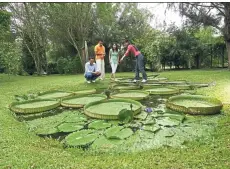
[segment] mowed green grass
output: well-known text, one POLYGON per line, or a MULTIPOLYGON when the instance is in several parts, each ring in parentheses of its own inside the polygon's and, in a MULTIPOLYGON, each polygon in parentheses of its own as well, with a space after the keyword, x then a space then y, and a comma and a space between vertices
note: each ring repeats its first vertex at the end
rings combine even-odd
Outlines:
MULTIPOLYGON (((185 149, 164 147, 159 149, 151 150, 139 153, 101 153, 85 152, 81 150, 72 148, 64 149, 62 145, 56 140, 48 138, 42 138, 37 136, 33 133, 28 131, 25 124, 16 120, 8 109, 8 105, 14 100, 14 95, 20 95, 53 89, 69 91, 96 88, 105 88, 108 84, 108 80, 94 84, 86 84, 82 75, 57 75, 37 77, 33 76, 10 76, 10 78, 6 75, 0 74, 0 164, 0 168, 8 168, 25 169, 29 168, 56 169, 62 168, 65 169, 72 168, 76 169, 89 168, 99 168, 103 169, 107 168, 111 169, 116 168, 120 169, 159 168, 222 168, 230 168, 230 107, 227 105, 230 104, 230 72, 226 70, 195 70, 193 71, 172 71, 159 73, 161 77, 166 77, 172 80, 186 80, 194 82, 203 82, 201 83, 212 82, 217 85, 207 88, 202 88, 197 91, 198 93, 216 97, 225 103, 224 110, 224 116, 219 122, 219 126, 210 140, 206 140, 200 139, 194 142, 187 143, 187 148, 185 149)), ((116 76, 132 76, 134 73, 120 73, 116 76)))

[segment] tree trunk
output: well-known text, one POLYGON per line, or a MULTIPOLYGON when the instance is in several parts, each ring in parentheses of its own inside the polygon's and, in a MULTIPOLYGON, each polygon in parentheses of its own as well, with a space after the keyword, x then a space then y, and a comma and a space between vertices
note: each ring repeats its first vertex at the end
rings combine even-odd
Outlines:
POLYGON ((224 6, 225 16, 224 20, 225 24, 224 29, 224 34, 226 45, 227 52, 228 58, 228 68, 230 71, 230 3, 225 2, 224 4, 223 2, 224 6))
POLYGON ((228 58, 228 68, 230 71, 230 42, 228 41, 226 41, 226 46, 228 58))
POLYGON ((199 69, 199 56, 198 53, 195 57, 194 61, 196 65, 196 69, 199 69))
POLYGON ((212 45, 211 47, 211 51, 210 49, 211 53, 210 64, 211 69, 212 67, 213 54, 212 45))
POLYGON ((224 61, 225 51, 223 45, 222 48, 222 61, 221 59, 222 64, 222 68, 224 68, 224 61))

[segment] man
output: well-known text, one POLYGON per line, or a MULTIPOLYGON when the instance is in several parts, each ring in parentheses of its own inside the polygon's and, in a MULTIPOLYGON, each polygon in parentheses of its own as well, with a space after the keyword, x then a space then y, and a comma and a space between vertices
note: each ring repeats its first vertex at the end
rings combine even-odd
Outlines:
POLYGON ((94 49, 96 57, 96 62, 98 71, 101 73, 100 78, 100 80, 103 80, 105 77, 105 64, 104 60, 105 54, 105 47, 103 45, 103 41, 101 40, 99 40, 97 45, 96 45, 94 49))
POLYGON ((129 55, 129 53, 132 53, 136 58, 135 73, 135 77, 133 81, 133 82, 137 82, 138 79, 139 81, 139 72, 143 73, 142 74, 142 81, 143 83, 147 82, 147 75, 144 68, 144 57, 138 49, 127 40, 126 39, 124 45, 127 49, 124 55, 121 59, 120 62, 122 62, 124 58, 125 57, 129 55))
POLYGON ((100 76, 100 72, 98 71, 97 70, 97 66, 96 66, 94 58, 90 57, 92 58, 89 58, 89 60, 85 65, 85 73, 84 75, 87 81, 87 83, 91 83, 92 82, 94 83, 96 79, 100 76))

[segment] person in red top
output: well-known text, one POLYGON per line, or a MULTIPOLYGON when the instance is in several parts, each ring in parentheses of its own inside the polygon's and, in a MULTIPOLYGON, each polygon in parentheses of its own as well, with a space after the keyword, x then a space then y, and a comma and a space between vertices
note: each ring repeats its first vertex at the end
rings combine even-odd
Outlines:
POLYGON ((147 75, 144 68, 144 57, 138 49, 127 40, 126 40, 124 44, 124 45, 127 49, 124 55, 121 59, 120 62, 122 62, 125 57, 129 55, 129 53, 132 53, 136 58, 135 73, 135 77, 133 82, 137 82, 135 81, 139 80, 139 72, 143 73, 142 74, 142 81, 143 83, 147 82, 147 75))

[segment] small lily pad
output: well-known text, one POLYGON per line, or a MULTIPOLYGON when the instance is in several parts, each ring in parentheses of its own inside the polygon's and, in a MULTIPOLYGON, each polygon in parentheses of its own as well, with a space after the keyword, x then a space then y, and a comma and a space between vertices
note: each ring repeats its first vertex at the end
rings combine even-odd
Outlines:
POLYGON ((73 114, 69 115, 63 120, 68 123, 72 123, 77 122, 75 123, 79 122, 83 122, 88 120, 87 119, 85 116, 77 114, 73 114))
POLYGON ((161 131, 162 136, 167 137, 171 137, 175 135, 175 132, 172 130, 167 128, 162 130, 158 133, 160 133, 161 131))
POLYGON ((93 130, 83 130, 76 132, 72 133, 65 138, 65 143, 69 146, 85 146, 90 144, 95 141, 98 137, 98 133, 93 133, 93 130))
POLYGON ((108 123, 114 125, 119 125, 120 121, 118 120, 108 120, 108 123))
POLYGON ((114 127, 113 127, 109 129, 105 132, 106 137, 109 139, 124 139, 130 137, 133 133, 133 132, 130 128, 126 128, 122 129, 124 127, 118 126, 114 127))
POLYGON ((153 139, 155 135, 153 132, 143 130, 139 132, 139 134, 140 138, 145 139, 153 139))
POLYGON ((174 114, 168 113, 166 113, 162 116, 166 117, 170 117, 169 118, 177 120, 181 122, 183 122, 184 118, 185 120, 185 115, 183 114, 176 114, 172 113, 174 114))
POLYGON ((148 115, 146 112, 142 111, 141 113, 133 117, 136 119, 145 120, 148 115))
POLYGON ((35 133, 38 135, 45 135, 43 136, 47 135, 50 135, 58 133, 59 131, 56 127, 52 126, 54 127, 48 126, 42 126, 44 127, 40 127, 35 130, 35 133))
POLYGON ((85 126, 80 125, 76 123, 62 123, 62 124, 58 126, 58 130, 62 132, 73 132, 81 129, 85 126))
POLYGON ((156 123, 155 119, 150 116, 151 117, 149 117, 144 121, 141 122, 142 124, 147 125, 152 125, 156 123))
POLYGON ((152 126, 147 125, 143 126, 143 128, 145 131, 156 132, 160 130, 162 128, 160 126, 156 125, 152 126))
POLYGON ((108 138, 114 138, 112 137, 116 136, 116 134, 124 127, 119 126, 115 126, 110 128, 105 131, 105 136, 108 138))
POLYGON ((168 117, 164 117, 166 118, 158 119, 157 120, 157 124, 161 126, 169 127, 178 126, 180 123, 180 121, 172 119, 168 117))
POLYGON ((107 150, 109 149, 118 147, 119 145, 123 143, 123 140, 115 139, 108 139, 104 136, 101 137, 95 140, 93 144, 92 143, 92 148, 100 148, 100 150, 103 149, 107 150))
POLYGON ((96 129, 100 130, 101 129, 105 129, 111 127, 112 124, 108 123, 105 123, 107 122, 100 120, 96 120, 98 121, 94 121, 88 125, 88 128, 92 129, 96 129))
POLYGON ((116 138, 117 136, 117 138, 123 140, 121 139, 125 139, 129 137, 133 134, 133 131, 129 128, 124 128, 126 129, 122 129, 119 133, 118 131, 116 138))

